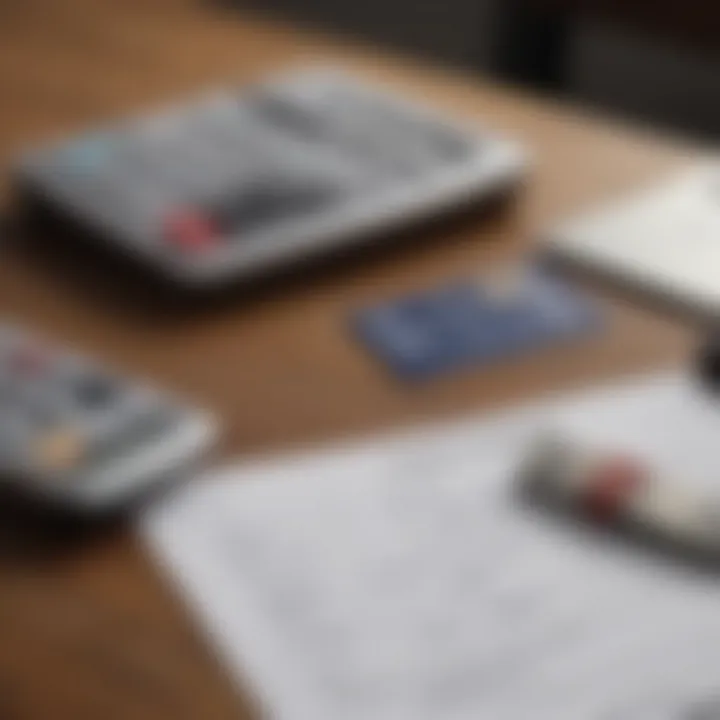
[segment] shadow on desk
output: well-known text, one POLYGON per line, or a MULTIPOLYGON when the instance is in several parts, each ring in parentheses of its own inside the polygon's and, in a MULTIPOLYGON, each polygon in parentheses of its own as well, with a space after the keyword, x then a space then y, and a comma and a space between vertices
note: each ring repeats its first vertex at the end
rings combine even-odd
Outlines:
POLYGON ((79 548, 93 542, 106 540, 123 533, 127 528, 126 515, 107 515, 101 518, 84 517, 73 513, 61 512, 54 508, 35 502, 7 487, 0 489, 0 562, 3 566, 14 565, 32 566, 56 562, 73 553, 79 548))
POLYGON ((300 259, 287 268, 275 270, 217 289, 197 289, 180 287, 132 259, 116 252, 100 239, 58 217, 48 208, 25 203, 17 217, 8 221, 10 238, 5 247, 6 256, 14 263, 32 267, 34 272, 51 275, 63 285, 63 292, 82 297, 85 303, 100 303, 109 310, 145 322, 174 320, 179 321, 231 305, 251 305, 278 293, 296 291, 309 284, 322 284, 326 279, 347 276, 384 259, 401 257, 433 244, 457 242, 456 238, 470 231, 476 226, 481 230, 485 223, 497 222, 514 211, 518 189, 484 201, 478 206, 466 207, 425 222, 417 222, 399 232, 386 233, 361 244, 331 251, 318 258, 300 259))

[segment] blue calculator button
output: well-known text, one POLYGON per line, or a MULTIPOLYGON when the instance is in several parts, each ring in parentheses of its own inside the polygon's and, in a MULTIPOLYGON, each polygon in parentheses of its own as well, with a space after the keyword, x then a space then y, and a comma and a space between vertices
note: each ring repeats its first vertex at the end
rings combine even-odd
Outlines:
POLYGON ((111 136, 106 134, 95 135, 73 143, 62 151, 62 163, 75 169, 90 170, 98 169, 110 156, 115 144, 111 136))

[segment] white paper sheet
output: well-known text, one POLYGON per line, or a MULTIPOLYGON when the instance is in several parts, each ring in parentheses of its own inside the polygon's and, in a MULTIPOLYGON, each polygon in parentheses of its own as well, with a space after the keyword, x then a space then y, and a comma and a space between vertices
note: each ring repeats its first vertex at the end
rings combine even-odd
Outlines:
POLYGON ((513 472, 535 433, 557 425, 612 445, 631 448, 688 481, 720 488, 720 408, 677 376, 665 376, 540 404, 504 414, 302 456, 230 467, 192 486, 142 521, 142 532, 205 626, 233 678, 255 691, 266 716, 278 720, 715 720, 720 717, 720 580, 591 532, 580 532, 519 504, 513 493, 513 472))

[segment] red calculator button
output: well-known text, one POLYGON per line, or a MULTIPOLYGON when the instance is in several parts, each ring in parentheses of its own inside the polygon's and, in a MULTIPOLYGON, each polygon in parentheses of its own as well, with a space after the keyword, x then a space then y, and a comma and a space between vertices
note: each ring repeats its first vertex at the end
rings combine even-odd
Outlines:
POLYGON ((191 210, 177 210, 167 217, 164 224, 164 235, 167 242, 181 250, 193 252, 201 252, 216 246, 218 239, 218 232, 212 220, 201 213, 191 210))
POLYGON ((44 351, 35 347, 25 347, 19 348, 12 352, 8 359, 8 364, 10 371, 19 375, 34 375, 43 371, 47 364, 47 357, 44 351))

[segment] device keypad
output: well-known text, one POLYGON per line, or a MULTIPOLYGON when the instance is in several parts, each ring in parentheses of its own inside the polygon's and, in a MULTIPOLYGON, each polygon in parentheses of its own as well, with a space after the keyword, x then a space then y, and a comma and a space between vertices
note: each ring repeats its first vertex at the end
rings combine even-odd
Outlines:
POLYGON ((320 252, 337 244, 352 243, 418 215, 462 204, 472 195, 483 196, 512 184, 524 165, 524 154, 517 145, 451 121, 339 72, 311 69, 275 77, 252 88, 219 90, 187 103, 115 123, 64 143, 25 154, 17 167, 23 186, 120 248, 177 280, 194 284, 210 284, 320 252))
POLYGON ((81 359, 49 346, 30 336, 12 329, 4 328, 0 335, 0 435, 0 448, 16 470, 37 473, 57 479, 68 478, 82 466, 140 440, 151 430, 159 430, 157 420, 161 417, 170 420, 165 406, 152 391, 121 380, 81 359))

